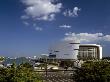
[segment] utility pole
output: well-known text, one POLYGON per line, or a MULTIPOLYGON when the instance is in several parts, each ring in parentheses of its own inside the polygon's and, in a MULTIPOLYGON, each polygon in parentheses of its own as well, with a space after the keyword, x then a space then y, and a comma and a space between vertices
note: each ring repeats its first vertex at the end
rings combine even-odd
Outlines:
POLYGON ((46 78, 47 76, 47 57, 45 63, 46 65, 46 69, 45 67, 46 74, 46 78))

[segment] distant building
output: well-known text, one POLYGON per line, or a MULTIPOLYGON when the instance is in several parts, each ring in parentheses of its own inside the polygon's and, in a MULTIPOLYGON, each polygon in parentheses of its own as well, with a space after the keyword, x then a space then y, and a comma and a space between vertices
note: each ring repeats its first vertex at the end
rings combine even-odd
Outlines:
POLYGON ((19 65, 23 63, 31 63, 29 64, 33 65, 33 62, 28 59, 24 57, 21 57, 17 58, 6 58, 5 61, 2 62, 2 64, 6 67, 12 65, 14 63, 16 63, 16 65, 19 65))
POLYGON ((49 55, 47 54, 41 54, 41 58, 43 58, 44 59, 49 57, 49 55))
POLYGON ((85 59, 102 59, 102 47, 100 45, 94 44, 79 44, 81 43, 77 40, 72 40, 70 41, 63 41, 52 46, 51 47, 49 50, 49 58, 52 59, 50 58, 61 59, 70 59, 68 60, 72 59, 70 60, 85 59))

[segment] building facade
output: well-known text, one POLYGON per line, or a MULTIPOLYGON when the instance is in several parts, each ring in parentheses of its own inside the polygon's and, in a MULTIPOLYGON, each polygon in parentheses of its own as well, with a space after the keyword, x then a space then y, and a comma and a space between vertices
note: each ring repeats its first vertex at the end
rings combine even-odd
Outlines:
POLYGON ((63 41, 52 46, 49 50, 49 58, 62 59, 70 59, 74 60, 81 59, 102 59, 102 47, 100 45, 94 44, 79 44, 81 43, 77 40, 74 40, 70 41, 63 41))
POLYGON ((73 41, 63 41, 52 46, 49 51, 49 56, 50 58, 63 59, 77 59, 78 52, 80 43, 77 39, 77 41, 75 40, 73 41))
POLYGON ((100 45, 94 44, 80 44, 79 49, 78 58, 81 59, 102 59, 102 47, 100 45))

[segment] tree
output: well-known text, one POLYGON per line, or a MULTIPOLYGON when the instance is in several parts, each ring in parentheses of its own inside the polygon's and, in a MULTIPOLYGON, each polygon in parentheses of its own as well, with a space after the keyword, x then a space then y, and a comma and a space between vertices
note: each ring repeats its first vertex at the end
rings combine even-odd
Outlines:
POLYGON ((60 66, 61 67, 65 68, 65 66, 68 70, 69 67, 73 67, 74 66, 74 62, 72 61, 68 61, 70 60, 66 61, 61 61, 60 66))
POLYGON ((4 57, 0 57, 0 61, 4 61, 6 59, 4 57))
POLYGON ((88 61, 84 63, 81 68, 77 68, 75 71, 74 76, 74 80, 77 82, 110 82, 110 62, 104 61, 94 61, 96 62, 92 61, 88 61))
POLYGON ((27 63, 19 65, 20 66, 16 66, 16 65, 14 62, 11 67, 7 68, 0 68, 0 82, 41 82, 41 77, 36 73, 34 71, 31 65, 27 63))

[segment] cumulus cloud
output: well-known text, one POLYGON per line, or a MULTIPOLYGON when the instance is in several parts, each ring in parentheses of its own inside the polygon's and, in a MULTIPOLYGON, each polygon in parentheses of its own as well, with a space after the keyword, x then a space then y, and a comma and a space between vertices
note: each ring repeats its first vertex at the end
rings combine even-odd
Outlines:
POLYGON ((72 26, 64 24, 65 25, 61 25, 58 27, 63 28, 67 28, 68 29, 72 27, 72 26))
POLYGON ((68 9, 63 12, 63 15, 66 16, 73 17, 77 17, 78 15, 78 13, 81 9, 77 7, 74 7, 73 10, 68 9))
POLYGON ((60 12, 62 7, 62 3, 58 3, 54 4, 55 0, 22 0, 22 3, 26 5, 25 13, 27 13, 21 17, 25 19, 26 18, 31 18, 35 20, 46 20, 51 21, 55 19, 56 12, 57 13, 59 13, 60 12))
POLYGON ((68 32, 70 33, 65 33, 65 38, 62 40, 67 40, 65 41, 71 40, 75 40, 76 39, 81 41, 79 42, 91 42, 104 41, 110 41, 110 35, 105 35, 102 33, 93 33, 95 34, 89 33, 79 33, 79 34, 68 32))

